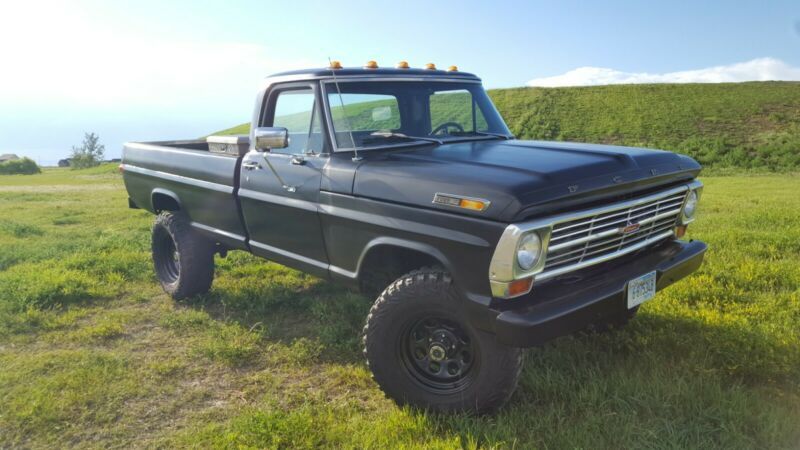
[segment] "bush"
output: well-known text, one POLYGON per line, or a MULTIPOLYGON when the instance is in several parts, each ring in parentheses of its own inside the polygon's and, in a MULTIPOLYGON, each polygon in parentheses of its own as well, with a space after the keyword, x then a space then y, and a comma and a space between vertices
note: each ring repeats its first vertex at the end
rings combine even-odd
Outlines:
POLYGON ((22 158, 20 159, 12 160, 0 163, 0 174, 22 174, 27 175, 40 173, 41 171, 37 164, 32 160, 28 158, 22 158))
POLYGON ((98 166, 102 161, 105 149, 104 145, 99 144, 99 136, 94 133, 85 133, 84 141, 80 147, 73 147, 70 159, 70 167, 73 169, 80 169, 98 166))

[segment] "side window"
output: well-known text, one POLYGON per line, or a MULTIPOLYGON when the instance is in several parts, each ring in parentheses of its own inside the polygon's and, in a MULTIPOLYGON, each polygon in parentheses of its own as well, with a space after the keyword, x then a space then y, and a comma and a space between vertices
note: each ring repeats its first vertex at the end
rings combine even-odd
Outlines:
MULTIPOLYGON (((478 131, 484 130, 489 127, 479 107, 475 109, 475 124, 473 124, 472 112, 473 110, 473 101, 471 93, 465 90, 459 90, 455 91, 443 91, 437 92, 430 96, 431 131, 435 130, 439 127, 446 123, 453 124, 458 124, 465 132, 476 131, 473 125, 476 125, 478 131)), ((448 131, 453 131, 456 127, 450 126, 448 131)))
POLYGON ((274 105, 274 115, 272 126, 288 128, 289 136, 289 146, 283 149, 275 149, 274 152, 295 154, 318 153, 323 152, 323 138, 321 126, 321 116, 313 90, 308 88, 280 91, 274 105))

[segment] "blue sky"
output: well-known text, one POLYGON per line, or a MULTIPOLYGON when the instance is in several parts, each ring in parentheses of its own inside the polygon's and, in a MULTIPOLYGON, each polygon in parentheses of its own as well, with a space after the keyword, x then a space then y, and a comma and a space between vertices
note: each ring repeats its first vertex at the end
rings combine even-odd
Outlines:
POLYGON ((191 138, 249 120, 255 90, 263 76, 275 71, 325 65, 328 55, 348 65, 359 65, 371 58, 386 66, 404 58, 416 67, 430 61, 442 66, 455 64, 482 77, 487 87, 657 81, 736 81, 748 79, 800 79, 800 5, 797 1, 545 2, 462 1, 454 4, 425 1, 382 2, 230 1, 155 1, 31 0, 4 5, 0 39, 0 131, 0 153, 13 152, 50 164, 67 155, 71 145, 79 144, 85 130, 99 133, 109 156, 118 156, 123 141, 191 138))

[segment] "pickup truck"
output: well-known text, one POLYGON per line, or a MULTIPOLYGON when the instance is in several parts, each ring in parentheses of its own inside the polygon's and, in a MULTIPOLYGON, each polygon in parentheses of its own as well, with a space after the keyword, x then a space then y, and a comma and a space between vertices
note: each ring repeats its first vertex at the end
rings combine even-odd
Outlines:
POLYGON ((363 67, 343 68, 337 62, 326 68, 282 73, 267 78, 257 95, 249 136, 219 137, 197 140, 125 144, 121 168, 131 207, 157 214, 152 231, 152 256, 157 277, 166 292, 177 299, 204 293, 212 287, 215 255, 238 249, 359 290, 374 300, 363 330, 364 354, 377 385, 397 403, 439 412, 491 413, 511 397, 521 372, 523 349, 584 329, 605 330, 623 325, 657 292, 699 268, 707 245, 681 239, 694 218, 703 186, 696 178, 702 167, 689 157, 661 150, 564 142, 522 141, 514 138, 475 75, 452 68, 379 68, 372 62, 363 67))

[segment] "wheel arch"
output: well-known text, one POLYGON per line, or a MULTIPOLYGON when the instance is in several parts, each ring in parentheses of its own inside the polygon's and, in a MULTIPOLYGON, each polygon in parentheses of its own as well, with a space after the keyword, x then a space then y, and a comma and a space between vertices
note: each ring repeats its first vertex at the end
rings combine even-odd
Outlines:
POLYGON ((153 212, 158 213, 162 211, 178 211, 182 210, 182 205, 178 196, 174 192, 161 188, 155 188, 151 193, 151 203, 153 212))
POLYGON ((410 271, 424 267, 440 266, 446 271, 452 274, 453 266, 449 258, 438 249, 428 244, 394 237, 378 237, 369 242, 362 251, 358 261, 355 277, 360 287, 365 290, 364 281, 372 280, 376 274, 380 274, 387 284, 410 271))
POLYGON ((369 258, 381 252, 387 252, 396 251, 416 254, 426 257, 442 266, 446 271, 451 272, 453 267, 449 259, 438 249, 428 244, 399 238, 389 237, 379 237, 370 241, 364 248, 359 259, 357 267, 357 275, 360 276, 365 269, 365 263, 370 261, 369 258))

